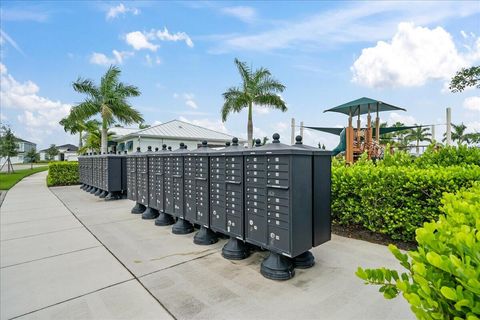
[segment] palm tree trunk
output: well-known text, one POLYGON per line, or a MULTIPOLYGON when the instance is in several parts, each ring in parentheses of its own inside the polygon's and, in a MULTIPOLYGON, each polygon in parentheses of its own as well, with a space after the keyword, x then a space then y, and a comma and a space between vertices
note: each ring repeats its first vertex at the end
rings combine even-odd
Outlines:
POLYGON ((251 142, 253 147, 253 129, 252 110, 252 103, 249 104, 248 114, 247 131, 248 138, 247 140, 250 148, 250 146, 251 142))
POLYGON ((106 122, 104 121, 102 126, 101 141, 101 148, 100 152, 101 154, 104 153, 106 154, 107 152, 107 134, 108 130, 106 122))
POLYGON ((79 142, 78 147, 79 149, 82 148, 83 144, 82 139, 82 130, 80 130, 79 133, 79 142))

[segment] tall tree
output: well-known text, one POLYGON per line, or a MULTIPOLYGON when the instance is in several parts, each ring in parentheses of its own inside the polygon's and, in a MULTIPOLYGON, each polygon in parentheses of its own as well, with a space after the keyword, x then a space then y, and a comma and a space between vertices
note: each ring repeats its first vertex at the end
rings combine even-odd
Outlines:
POLYGON ((40 159, 40 155, 39 154, 35 148, 31 148, 27 153, 25 157, 26 157, 27 163, 28 161, 31 165, 31 169, 33 169, 33 163, 37 163, 40 159))
POLYGON ((463 68, 459 71, 456 74, 451 80, 449 88, 452 92, 462 92, 466 88, 475 86, 478 89, 480 89, 480 66, 473 66, 469 68, 463 68))
MULTIPOLYGON (((451 134, 452 141, 456 141, 458 146, 464 143, 469 143, 470 141, 469 142, 470 135, 465 133, 467 127, 462 123, 458 125, 452 124, 452 126, 453 130, 451 134)), ((444 141, 446 141, 446 134, 444 134, 443 142, 444 141)))
POLYGON ((10 158, 18 155, 18 149, 17 140, 12 131, 10 127, 6 126, 2 126, 0 132, 1 130, 0 139, 0 158, 7 158, 2 167, 7 165, 7 173, 15 172, 10 158))
POLYGON ((47 160, 54 160, 54 157, 58 155, 59 153, 59 151, 55 144, 51 144, 49 148, 45 151, 47 158, 47 160))
POLYGON ((107 137, 108 127, 117 122, 125 124, 142 123, 144 120, 141 114, 130 105, 126 98, 139 96, 140 92, 138 88, 134 86, 125 84, 119 81, 119 77, 121 72, 119 68, 112 65, 102 77, 98 87, 92 80, 80 78, 73 83, 73 87, 76 92, 82 93, 87 95, 85 101, 72 108, 70 115, 74 120, 88 119, 94 116, 100 115, 102 124, 101 135, 101 152, 107 152, 107 137))
POLYGON ((287 107, 284 101, 278 94, 284 91, 286 87, 280 82, 273 78, 269 70, 265 68, 260 68, 253 71, 244 63, 235 58, 234 62, 242 79, 242 83, 238 86, 230 87, 227 91, 223 93, 224 103, 221 112, 223 122, 225 122, 229 114, 235 112, 240 112, 244 107, 248 109, 247 133, 249 142, 253 141, 253 107, 258 106, 267 107, 280 110, 283 112, 287 111, 287 107))
MULTIPOLYGON (((94 127, 90 128, 84 138, 84 142, 85 142, 81 149, 79 149, 79 153, 84 154, 82 153, 91 152, 99 152, 100 154, 101 144, 101 139, 102 131, 99 124, 96 128, 94 127)), ((111 140, 111 137, 115 134, 112 132, 108 131, 107 134, 107 142, 111 140)))
POLYGON ((82 146, 83 139, 82 135, 83 133, 86 129, 84 123, 84 119, 74 119, 73 117, 69 116, 60 120, 58 123, 64 127, 65 132, 69 132, 70 134, 74 135, 78 133, 79 135, 79 142, 78 147, 81 148, 82 146))
POLYGON ((422 127, 418 127, 410 130, 410 131, 405 137, 407 140, 416 142, 416 151, 417 157, 419 154, 419 148, 420 142, 425 141, 431 142, 431 133, 429 133, 430 129, 427 127, 422 127))

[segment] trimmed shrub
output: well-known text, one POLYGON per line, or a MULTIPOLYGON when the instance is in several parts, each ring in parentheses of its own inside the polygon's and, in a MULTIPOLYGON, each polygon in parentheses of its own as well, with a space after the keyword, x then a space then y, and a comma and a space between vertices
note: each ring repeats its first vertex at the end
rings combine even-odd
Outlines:
POLYGON ((364 162, 349 166, 333 166, 332 171, 332 216, 335 223, 342 225, 360 225, 371 231, 388 235, 393 239, 413 242, 415 230, 425 222, 438 218, 440 200, 444 192, 454 192, 463 187, 471 187, 474 181, 480 181, 480 167, 474 165, 462 166, 419 168, 412 166, 377 166, 370 162, 364 162))
POLYGON ((464 165, 468 164, 472 164, 480 166, 480 148, 474 147, 468 147, 465 145, 461 145, 457 147, 452 146, 442 147, 439 150, 435 150, 432 145, 428 148, 424 154, 415 160, 415 165, 419 167, 428 167, 434 165, 441 166, 464 165))
POLYGON ((384 268, 376 269, 365 269, 359 268, 356 274, 368 284, 381 285, 380 290, 387 299, 394 298, 401 292, 410 305, 412 310, 418 319, 480 319, 480 183, 476 183, 470 190, 463 190, 454 195, 446 193, 442 201, 443 205, 441 211, 446 215, 441 215, 437 221, 425 223, 423 227, 416 230, 417 250, 403 254, 393 245, 389 246, 390 250, 400 263, 407 271, 399 275, 397 271, 384 268))
POLYGON ((68 185, 79 184, 79 173, 78 162, 51 162, 49 165, 49 170, 47 178, 47 186, 59 186, 68 185))

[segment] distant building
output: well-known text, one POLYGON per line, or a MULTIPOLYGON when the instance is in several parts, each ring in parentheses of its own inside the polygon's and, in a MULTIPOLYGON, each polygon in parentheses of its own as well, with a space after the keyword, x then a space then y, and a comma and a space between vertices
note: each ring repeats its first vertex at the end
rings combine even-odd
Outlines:
MULTIPOLYGON (((119 128, 115 127, 108 130, 116 133, 112 139, 115 145, 110 145, 109 150, 112 150, 130 153, 135 152, 137 147, 141 147, 141 151, 146 151, 148 146, 151 146, 153 150, 157 147, 161 149, 163 144, 171 146, 173 150, 177 149, 181 142, 185 143, 190 150, 196 149, 200 145, 203 140, 207 141, 210 147, 224 147, 226 142, 230 142, 234 136, 178 120, 173 120, 168 122, 164 123, 144 129, 137 129, 119 128), (128 130, 127 131, 119 132, 122 129, 128 130)), ((239 139, 239 143, 246 143, 245 139, 239 139)))
POLYGON ((65 145, 60 145, 55 147, 59 150, 59 154, 52 159, 47 159, 48 157, 46 153, 47 149, 40 150, 39 155, 40 153, 40 160, 46 160, 67 161, 77 161, 78 157, 78 147, 72 144, 63 144, 65 145))
MULTIPOLYGON (((12 164, 19 163, 24 163, 28 162, 28 158, 27 160, 26 155, 30 150, 36 149, 36 144, 32 142, 18 138, 16 138, 17 149, 18 155, 10 158, 12 164)), ((0 165, 4 165, 3 164, 6 160, 6 158, 1 158, 0 161, 0 165)))

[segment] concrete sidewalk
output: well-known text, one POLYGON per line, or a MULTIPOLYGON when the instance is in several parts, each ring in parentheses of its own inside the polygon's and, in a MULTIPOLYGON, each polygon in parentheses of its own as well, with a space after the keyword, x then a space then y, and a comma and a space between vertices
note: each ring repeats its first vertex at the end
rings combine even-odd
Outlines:
POLYGON ((106 202, 82 191, 76 186, 47 189, 44 184, 45 173, 30 177, 18 184, 7 194, 1 216, 2 246, 1 299, 2 319, 29 313, 25 318, 113 318, 130 318, 157 319, 172 316, 177 319, 414 319, 403 297, 387 302, 375 287, 366 286, 353 274, 358 266, 371 267, 380 266, 399 267, 386 247, 361 241, 336 236, 329 242, 312 250, 317 262, 313 269, 297 270, 294 279, 284 282, 269 281, 260 275, 259 268, 265 253, 257 252, 244 261, 229 261, 222 258, 220 252, 225 241, 206 247, 193 244, 193 234, 183 236, 173 235, 170 227, 159 227, 129 212, 134 203, 127 200, 106 202))
POLYGON ((0 209, 0 232, 1 236, 0 249, 0 319, 16 318, 55 319, 105 319, 109 318, 138 319, 154 318, 159 319, 171 319, 170 315, 128 270, 85 228, 45 185, 46 171, 24 179, 9 191, 0 209))

